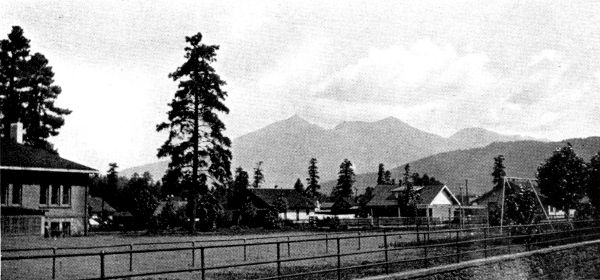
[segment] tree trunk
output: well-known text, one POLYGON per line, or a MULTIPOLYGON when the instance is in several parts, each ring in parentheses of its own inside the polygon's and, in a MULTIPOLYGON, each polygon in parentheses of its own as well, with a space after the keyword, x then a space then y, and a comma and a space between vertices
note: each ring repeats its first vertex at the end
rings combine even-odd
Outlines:
POLYGON ((192 196, 192 200, 190 201, 192 206, 191 221, 191 229, 192 233, 196 233, 197 200, 198 174, 199 162, 198 158, 199 154, 198 147, 199 143, 198 139, 199 135, 199 122, 198 118, 199 108, 199 100, 198 95, 196 92, 194 95, 194 123, 193 140, 194 148, 193 152, 192 175, 192 182, 190 187, 190 191, 192 196))

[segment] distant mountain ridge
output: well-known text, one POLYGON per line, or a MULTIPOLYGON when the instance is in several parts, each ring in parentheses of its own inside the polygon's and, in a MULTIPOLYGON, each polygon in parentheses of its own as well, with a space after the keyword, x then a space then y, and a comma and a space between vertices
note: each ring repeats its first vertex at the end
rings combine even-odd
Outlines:
MULTIPOLYGON (((557 142, 524 141, 510 142, 496 142, 483 147, 441 153, 410 162, 411 171, 432 176, 448 185, 455 192, 460 191, 459 186, 465 192, 465 180, 468 180, 469 194, 481 195, 492 188, 491 177, 493 166, 493 158, 500 154, 504 155, 507 176, 526 178, 535 178, 536 172, 539 165, 552 155, 552 152, 568 143, 572 144, 576 153, 586 161, 590 160, 591 156, 600 152, 600 137, 590 137, 581 139, 569 139, 557 142)), ((363 192, 366 187, 375 185, 377 174, 373 172, 357 174, 355 186, 359 193, 363 192)), ((329 193, 336 183, 335 179, 322 184, 323 193, 329 193)), ((393 178, 399 178, 404 166, 398 166, 391 170, 393 178)))
MULTIPOLYGON (((376 170, 379 163, 384 163, 388 168, 443 152, 484 146, 496 141, 515 141, 524 139, 519 136, 506 136, 479 128, 463 129, 448 138, 420 130, 396 118, 390 117, 374 122, 354 121, 344 122, 331 129, 326 129, 305 120, 296 114, 287 119, 279 121, 257 130, 234 139, 232 147, 233 157, 233 168, 241 166, 251 174, 257 162, 262 161, 265 177, 264 187, 272 187, 276 185, 285 188, 291 188, 298 177, 303 181, 307 176, 307 169, 310 158, 317 158, 322 182, 336 178, 340 163, 346 158, 350 159, 354 165, 357 174, 376 170)), ((147 170, 157 179, 161 179, 168 165, 165 161, 125 169, 120 172, 125 176, 131 176, 134 172, 141 173, 147 170)))

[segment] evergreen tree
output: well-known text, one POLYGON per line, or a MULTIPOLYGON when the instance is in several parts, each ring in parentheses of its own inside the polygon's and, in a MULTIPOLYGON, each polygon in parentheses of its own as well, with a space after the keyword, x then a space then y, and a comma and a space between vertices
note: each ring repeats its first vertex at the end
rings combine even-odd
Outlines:
POLYGON ((378 167, 377 185, 383 185, 385 182, 385 177, 384 179, 385 173, 384 163, 380 163, 378 167))
POLYGON ((579 203, 585 192, 585 186, 587 179, 587 167, 584 161, 576 155, 570 143, 568 145, 554 152, 552 156, 539 166, 537 177, 539 186, 541 193, 547 197, 548 204, 561 209, 565 212, 567 219, 569 219, 569 209, 574 209, 579 203))
POLYGON ((8 39, 0 40, 0 108, 2 115, 0 126, 0 136, 9 137, 11 123, 22 122, 24 130, 23 140, 25 144, 55 152, 52 145, 46 140, 51 136, 55 136, 59 134, 58 130, 64 125, 64 117, 72 112, 54 105, 55 100, 61 92, 61 88, 54 84, 52 67, 48 66, 48 61, 41 53, 36 53, 31 57, 29 49, 29 40, 23 36, 23 29, 14 25, 8 39))
POLYGON ((498 156, 494 158, 494 164, 493 171, 491 174, 493 178, 492 183, 493 181, 494 188, 498 189, 502 188, 502 184, 504 184, 504 178, 506 175, 504 163, 504 159, 505 159, 503 155, 498 155, 498 156))
POLYGON ((340 165, 340 169, 338 173, 338 179, 336 187, 334 197, 350 197, 352 194, 352 186, 355 180, 354 179, 355 174, 353 168, 352 163, 348 159, 344 159, 344 160, 340 165))
POLYGON ((153 182, 151 175, 146 171, 141 177, 135 172, 128 183, 128 192, 131 199, 129 206, 130 210, 134 216, 143 226, 147 226, 152 219, 155 210, 159 203, 158 198, 158 190, 153 182))
POLYGON ((254 175, 253 180, 254 178, 253 184, 252 184, 254 188, 259 188, 261 183, 264 182, 264 175, 262 169, 262 161, 259 161, 254 169, 254 175))
POLYGON ((590 202, 595 209, 597 214, 600 214, 600 152, 592 157, 589 164, 588 173, 588 177, 586 185, 586 193, 590 200, 590 202))
POLYGON ((300 178, 298 178, 294 185, 294 189, 298 192, 300 193, 304 193, 305 189, 304 190, 304 186, 301 181, 300 178))
POLYGON ((235 177, 231 185, 230 192, 230 198, 228 202, 228 208, 233 209, 238 209, 242 206, 246 199, 247 190, 249 185, 249 176, 247 172, 242 169, 242 167, 238 167, 235 171, 235 177))
MULTIPOLYGON (((231 176, 230 164, 232 155, 229 149, 231 145, 230 139, 222 134, 226 127, 219 118, 219 113, 228 113, 229 109, 223 103, 227 93, 220 88, 226 84, 210 64, 216 61, 216 51, 220 48, 215 45, 206 45, 201 42, 203 36, 199 33, 191 37, 186 37, 186 42, 190 44, 185 49, 186 62, 169 75, 174 81, 179 81, 179 86, 169 106, 168 121, 157 125, 157 131, 169 130, 169 136, 165 143, 159 148, 158 157, 170 156, 169 171, 171 175, 179 178, 177 183, 182 184, 187 190, 189 205, 191 209, 191 231, 196 232, 196 207, 198 196, 208 195, 207 179, 210 178, 215 186, 227 184, 231 176)), ((207 204, 215 200, 205 200, 207 204)))
POLYGON ((307 181, 307 189, 306 191, 309 196, 314 198, 318 196, 318 192, 320 188, 319 181, 320 178, 318 174, 319 174, 317 164, 317 159, 315 158, 311 158, 308 169, 308 176, 310 176, 306 179, 307 181))
POLYGON ((386 170, 384 174, 384 184, 389 185, 393 185, 393 183, 391 177, 391 172, 390 170, 386 170))

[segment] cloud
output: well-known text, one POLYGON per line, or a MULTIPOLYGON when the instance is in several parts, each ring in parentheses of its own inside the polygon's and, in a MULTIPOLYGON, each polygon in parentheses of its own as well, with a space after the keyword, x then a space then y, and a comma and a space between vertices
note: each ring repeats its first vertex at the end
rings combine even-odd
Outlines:
POLYGON ((555 139, 562 139, 567 131, 571 137, 595 135, 600 129, 600 74, 584 74, 562 51, 545 49, 533 54, 522 63, 523 67, 515 67, 509 72, 495 72, 488 66, 488 54, 471 52, 462 54, 450 45, 438 45, 427 39, 421 39, 407 47, 399 45, 381 49, 373 49, 364 57, 358 59, 322 80, 314 90, 317 100, 310 103, 314 108, 305 111, 332 119, 374 119, 394 115, 422 129, 447 135, 463 127, 478 126, 506 133, 524 134, 555 139), (335 108, 335 114, 331 113, 331 108, 335 108))
POLYGON ((444 98, 467 92, 472 95, 486 88, 494 81, 491 75, 484 67, 488 59, 484 54, 471 53, 460 55, 451 45, 439 46, 428 39, 423 39, 416 42, 408 48, 398 45, 383 49, 371 49, 367 56, 345 67, 322 82, 317 88, 318 96, 323 98, 349 102, 394 103, 402 103, 409 106, 432 102, 439 98, 444 98))

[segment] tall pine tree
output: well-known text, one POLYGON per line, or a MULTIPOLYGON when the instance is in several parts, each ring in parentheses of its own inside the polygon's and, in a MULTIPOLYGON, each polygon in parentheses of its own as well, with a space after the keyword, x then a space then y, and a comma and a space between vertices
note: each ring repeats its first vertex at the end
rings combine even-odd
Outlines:
POLYGON ((252 184, 254 188, 259 188, 261 183, 264 182, 264 176, 262 168, 262 161, 259 161, 254 169, 253 184, 252 184))
POLYGON ((315 198, 318 194, 318 192, 320 188, 319 182, 320 176, 319 178, 319 173, 317 165, 317 159, 315 158, 311 158, 308 169, 308 174, 306 191, 309 196, 315 198))
POLYGON ((196 231, 196 209, 199 196, 209 196, 207 183, 209 178, 215 185, 225 185, 231 178, 230 164, 232 156, 230 150, 231 142, 229 138, 223 135, 225 125, 219 118, 219 113, 229 113, 228 109, 223 102, 228 94, 220 88, 226 84, 215 71, 211 64, 216 61, 216 51, 220 48, 215 45, 206 45, 201 42, 203 36, 199 33, 190 37, 186 37, 186 42, 190 44, 185 49, 186 62, 168 76, 175 81, 179 81, 179 86, 169 106, 168 121, 157 125, 157 131, 169 130, 168 140, 159 148, 158 157, 170 156, 169 171, 171 176, 177 175, 179 184, 183 184, 188 194, 191 213, 191 231, 196 231))
POLYGON ((498 156, 494 158, 494 164, 493 171, 491 174, 493 178, 492 181, 494 185, 494 188, 498 189, 502 188, 502 184, 504 184, 504 178, 506 175, 505 169, 504 160, 505 159, 503 155, 498 155, 498 156))
POLYGON ((385 168, 383 163, 380 163, 378 166, 377 184, 378 185, 383 185, 385 182, 385 177, 384 179, 385 173, 385 168))
POLYGON ((344 160, 340 165, 340 169, 338 173, 338 179, 336 187, 334 194, 335 197, 350 197, 352 194, 352 186, 355 181, 354 177, 355 175, 352 164, 348 159, 344 159, 344 160))
POLYGON ((54 84, 54 74, 45 56, 37 52, 31 57, 29 41, 23 34, 23 29, 14 25, 8 39, 0 40, 0 108, 2 115, 0 134, 4 137, 9 137, 11 123, 22 122, 25 131, 23 140, 25 144, 55 152, 52 146, 47 140, 50 136, 55 136, 59 134, 58 129, 64 125, 64 117, 72 112, 54 105, 55 100, 61 92, 61 88, 54 84))

